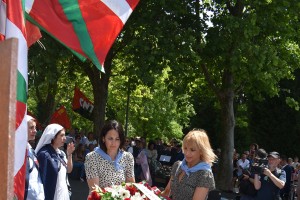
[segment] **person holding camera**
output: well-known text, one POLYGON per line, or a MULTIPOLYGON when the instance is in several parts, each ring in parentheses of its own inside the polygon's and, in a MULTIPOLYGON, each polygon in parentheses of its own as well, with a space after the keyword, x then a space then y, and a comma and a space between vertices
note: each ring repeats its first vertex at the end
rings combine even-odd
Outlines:
POLYGON ((280 194, 280 190, 284 187, 286 180, 286 172, 278 168, 278 166, 280 162, 280 156, 278 152, 270 152, 268 156, 268 167, 263 169, 261 174, 257 173, 255 173, 254 178, 254 185, 257 190, 256 200, 281 200, 280 194))

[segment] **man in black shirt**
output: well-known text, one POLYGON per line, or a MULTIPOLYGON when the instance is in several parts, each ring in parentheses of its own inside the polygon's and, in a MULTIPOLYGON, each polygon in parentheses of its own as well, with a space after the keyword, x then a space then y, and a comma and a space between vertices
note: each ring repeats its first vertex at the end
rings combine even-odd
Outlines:
POLYGON ((275 152, 271 152, 268 156, 268 168, 264 168, 263 173, 261 174, 255 174, 254 177, 254 183, 255 189, 257 189, 258 190, 256 198, 256 200, 280 200, 280 190, 284 187, 286 180, 286 172, 278 168, 279 163, 280 161, 280 157, 279 153, 275 152))

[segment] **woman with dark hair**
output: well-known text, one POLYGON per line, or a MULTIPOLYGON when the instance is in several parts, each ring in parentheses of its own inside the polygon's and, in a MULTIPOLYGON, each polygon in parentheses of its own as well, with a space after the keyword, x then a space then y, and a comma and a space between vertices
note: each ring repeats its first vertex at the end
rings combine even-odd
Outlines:
POLYGON ((124 151, 121 148, 123 147, 125 140, 124 132, 121 124, 115 120, 107 121, 101 131, 101 134, 99 140, 99 147, 97 147, 91 152, 87 154, 85 162, 85 166, 87 182, 89 186, 90 191, 95 184, 102 188, 120 184, 123 182, 135 182, 134 171, 134 160, 132 154, 124 151))
POLYGON ((256 152, 259 148, 258 144, 254 143, 253 142, 250 146, 250 152, 249 150, 250 155, 248 155, 254 157, 252 158, 256 157, 256 152))
POLYGON ((148 163, 152 163, 150 162, 157 159, 157 150, 156 150, 154 141, 149 141, 147 151, 146 149, 147 153, 148 163))
POLYGON ((69 143, 67 146, 67 155, 62 151, 59 148, 63 147, 66 140, 65 133, 65 129, 61 125, 57 124, 51 124, 46 127, 39 141, 35 150, 39 164, 39 170, 41 175, 41 179, 43 183, 45 196, 45 200, 69 200, 70 198, 69 194, 68 187, 67 173, 71 172, 73 167, 72 162, 72 154, 75 149, 73 142, 69 143))

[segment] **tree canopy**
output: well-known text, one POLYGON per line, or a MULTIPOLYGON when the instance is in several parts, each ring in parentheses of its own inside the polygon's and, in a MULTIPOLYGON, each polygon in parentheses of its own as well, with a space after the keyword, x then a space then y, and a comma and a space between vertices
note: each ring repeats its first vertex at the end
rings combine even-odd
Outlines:
MULTIPOLYGON (((55 46, 46 49, 52 49, 47 59, 40 57, 39 51, 33 53, 31 57, 29 91, 36 103, 29 99, 29 103, 34 107, 47 109, 42 113, 46 119, 55 105, 61 102, 59 96, 68 94, 69 99, 73 85, 72 74, 76 76, 76 83, 87 85, 86 90, 95 102, 94 121, 94 131, 99 133, 101 126, 106 118, 116 118, 125 124, 126 118, 126 106, 129 96, 129 134, 146 136, 150 138, 161 137, 181 137, 183 133, 196 126, 198 128, 207 127, 212 143, 220 145, 222 151, 217 178, 218 189, 227 190, 231 189, 232 167, 232 156, 234 147, 246 145, 241 138, 246 137, 265 145, 272 131, 281 128, 267 126, 284 120, 273 115, 289 118, 288 111, 294 114, 292 123, 300 119, 293 109, 299 110, 299 92, 289 81, 295 79, 295 70, 299 68, 300 55, 299 42, 299 13, 300 3, 296 0, 253 0, 223 0, 213 1, 187 0, 159 1, 141 1, 126 24, 108 55, 105 65, 106 74, 102 74, 88 62, 78 63, 70 54, 55 46), (45 97, 49 94, 49 102, 39 97, 39 93, 32 95, 31 88, 37 91, 42 88, 45 97), (261 129, 255 128, 259 118, 263 123, 259 125, 261 129), (46 79, 39 79, 42 73, 46 74, 46 79), (261 109, 265 111, 255 119, 261 109), (287 103, 290 107, 277 105, 287 103), (236 130, 240 135, 235 135, 236 130), (48 90, 46 82, 50 86, 48 90)), ((295 125, 293 131, 299 131, 299 126, 295 125)), ((294 123, 287 124, 289 128, 294 123)))

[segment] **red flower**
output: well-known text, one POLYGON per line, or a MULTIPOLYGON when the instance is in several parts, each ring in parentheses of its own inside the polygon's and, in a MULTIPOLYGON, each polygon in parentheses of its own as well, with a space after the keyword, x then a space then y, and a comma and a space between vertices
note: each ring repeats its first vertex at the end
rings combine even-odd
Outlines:
POLYGON ((126 189, 129 190, 131 196, 133 196, 138 190, 135 186, 131 185, 130 186, 126 185, 126 189))
POLYGON ((143 185, 146 187, 150 190, 151 190, 151 187, 150 186, 147 182, 143 185))
POLYGON ((91 196, 92 200, 101 200, 101 198, 100 194, 96 191, 95 190, 91 192, 91 196))

